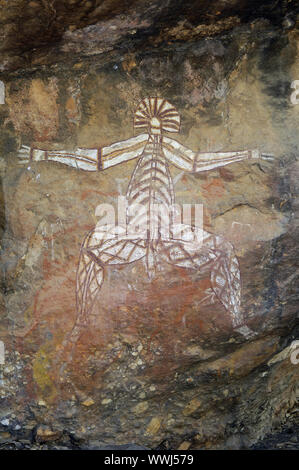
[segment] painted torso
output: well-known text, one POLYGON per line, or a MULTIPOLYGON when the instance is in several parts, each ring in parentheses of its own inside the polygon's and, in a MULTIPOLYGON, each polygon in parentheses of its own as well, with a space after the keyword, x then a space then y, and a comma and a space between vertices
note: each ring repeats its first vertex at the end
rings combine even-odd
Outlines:
POLYGON ((157 231, 161 226, 161 222, 165 224, 167 218, 170 210, 174 203, 174 193, 172 180, 167 162, 163 154, 162 145, 162 135, 150 135, 143 153, 138 161, 134 171, 127 191, 128 217, 128 223, 136 226, 141 223, 147 227, 148 239, 153 240, 157 238, 157 231), (159 205, 159 211, 157 210, 159 205))

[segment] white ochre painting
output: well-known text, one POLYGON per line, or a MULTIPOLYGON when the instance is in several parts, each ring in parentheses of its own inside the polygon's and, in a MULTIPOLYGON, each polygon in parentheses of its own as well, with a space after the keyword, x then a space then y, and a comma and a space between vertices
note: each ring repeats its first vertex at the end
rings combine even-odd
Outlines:
POLYGON ((22 164, 31 161, 54 161, 86 171, 106 171, 109 178, 109 168, 136 158, 136 165, 130 180, 126 195, 127 209, 126 224, 97 226, 86 235, 82 243, 78 264, 76 285, 77 317, 74 327, 67 340, 73 343, 77 341, 83 328, 88 325, 94 304, 103 284, 105 271, 108 266, 123 265, 140 260, 144 261, 149 278, 153 279, 161 261, 172 265, 208 273, 210 277, 212 290, 210 295, 218 299, 230 314, 233 326, 246 336, 251 333, 241 316, 241 278, 238 260, 235 254, 232 244, 223 237, 208 233, 201 228, 176 222, 175 217, 170 210, 175 204, 175 197, 171 172, 172 165, 184 171, 196 173, 210 170, 250 159, 271 159, 270 155, 261 154, 258 150, 201 153, 188 148, 165 134, 178 133, 180 129, 180 116, 175 107, 167 100, 160 98, 145 98, 137 107, 134 118, 134 127, 140 134, 127 140, 115 143, 105 147, 88 149, 80 147, 73 152, 63 151, 50 151, 22 146, 19 154, 22 164), (162 210, 166 213, 171 214, 166 225, 162 210))

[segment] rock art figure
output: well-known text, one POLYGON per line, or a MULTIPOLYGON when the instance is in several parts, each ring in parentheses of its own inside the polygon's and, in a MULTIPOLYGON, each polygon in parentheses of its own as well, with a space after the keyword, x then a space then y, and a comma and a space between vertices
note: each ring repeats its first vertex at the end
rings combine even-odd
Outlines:
POLYGON ((142 133, 125 141, 115 143, 107 147, 92 149, 78 148, 75 152, 61 151, 50 151, 34 148, 22 147, 19 153, 20 161, 24 163, 30 161, 56 161, 85 171, 104 171, 111 167, 137 158, 137 163, 127 190, 127 222, 125 226, 99 226, 88 233, 82 243, 77 272, 76 298, 77 302, 77 318, 73 329, 66 342, 76 343, 83 328, 89 324, 95 300, 99 293, 104 279, 105 270, 108 266, 123 265, 143 259, 150 279, 154 277, 160 261, 176 266, 210 273, 212 292, 231 315, 233 327, 246 336, 251 331, 244 324, 240 309, 241 299, 241 282, 239 264, 232 245, 222 237, 207 232, 198 227, 176 223, 172 214, 166 223, 162 211, 157 211, 157 207, 170 211, 175 202, 173 184, 169 168, 169 164, 188 172, 202 172, 249 159, 271 159, 270 155, 261 154, 258 150, 201 153, 192 151, 164 133, 178 133, 180 129, 180 117, 174 106, 163 98, 148 98, 141 101, 135 113, 134 127, 142 133))

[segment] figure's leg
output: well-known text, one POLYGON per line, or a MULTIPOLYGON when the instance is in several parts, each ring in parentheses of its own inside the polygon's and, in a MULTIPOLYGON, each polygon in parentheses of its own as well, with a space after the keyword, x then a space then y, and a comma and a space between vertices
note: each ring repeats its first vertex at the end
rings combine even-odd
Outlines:
POLYGON ((63 351, 72 344, 73 345, 77 342, 82 332, 82 329, 88 325, 90 320, 90 316, 96 299, 101 288, 104 278, 104 271, 106 266, 128 264, 138 260, 145 256, 145 240, 132 238, 121 231, 119 227, 106 228, 96 229, 87 234, 81 246, 80 255, 77 272, 76 298, 77 302, 77 316, 74 327, 63 343, 63 351))
POLYGON ((200 269, 202 273, 210 272, 212 288, 217 297, 222 304, 232 315, 232 322, 234 327, 241 325, 242 321, 240 310, 241 296, 241 282, 239 264, 234 252, 232 245, 222 237, 207 233, 197 228, 192 229, 190 226, 178 226, 177 232, 174 227, 173 239, 161 241, 160 248, 160 254, 168 263, 187 268, 200 269))
POLYGON ((234 328, 243 323, 240 310, 241 300, 241 278, 240 274, 239 263, 233 249, 233 246, 227 241, 222 238, 217 236, 215 240, 217 259, 212 263, 211 278, 212 287, 216 295, 223 305, 232 314, 232 323, 234 328))
POLYGON ((85 237, 80 248, 80 254, 77 271, 76 286, 76 307, 77 315, 75 324, 71 332, 66 339, 67 343, 76 343, 82 331, 82 328, 86 327, 88 324, 93 305, 102 285, 104 277, 104 263, 101 265, 101 257, 97 260, 90 256, 88 249, 93 244, 94 238, 94 231, 90 231, 85 237))

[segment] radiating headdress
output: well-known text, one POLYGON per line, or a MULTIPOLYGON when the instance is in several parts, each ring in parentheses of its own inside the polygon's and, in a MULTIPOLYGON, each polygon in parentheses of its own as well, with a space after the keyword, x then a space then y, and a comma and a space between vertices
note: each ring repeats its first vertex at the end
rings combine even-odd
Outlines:
POLYGON ((175 107, 168 101, 164 99, 160 98, 146 98, 140 102, 135 112, 134 119, 134 127, 137 129, 144 129, 148 130, 154 127, 159 126, 161 131, 169 132, 173 132, 177 133, 180 129, 180 117, 175 107))

